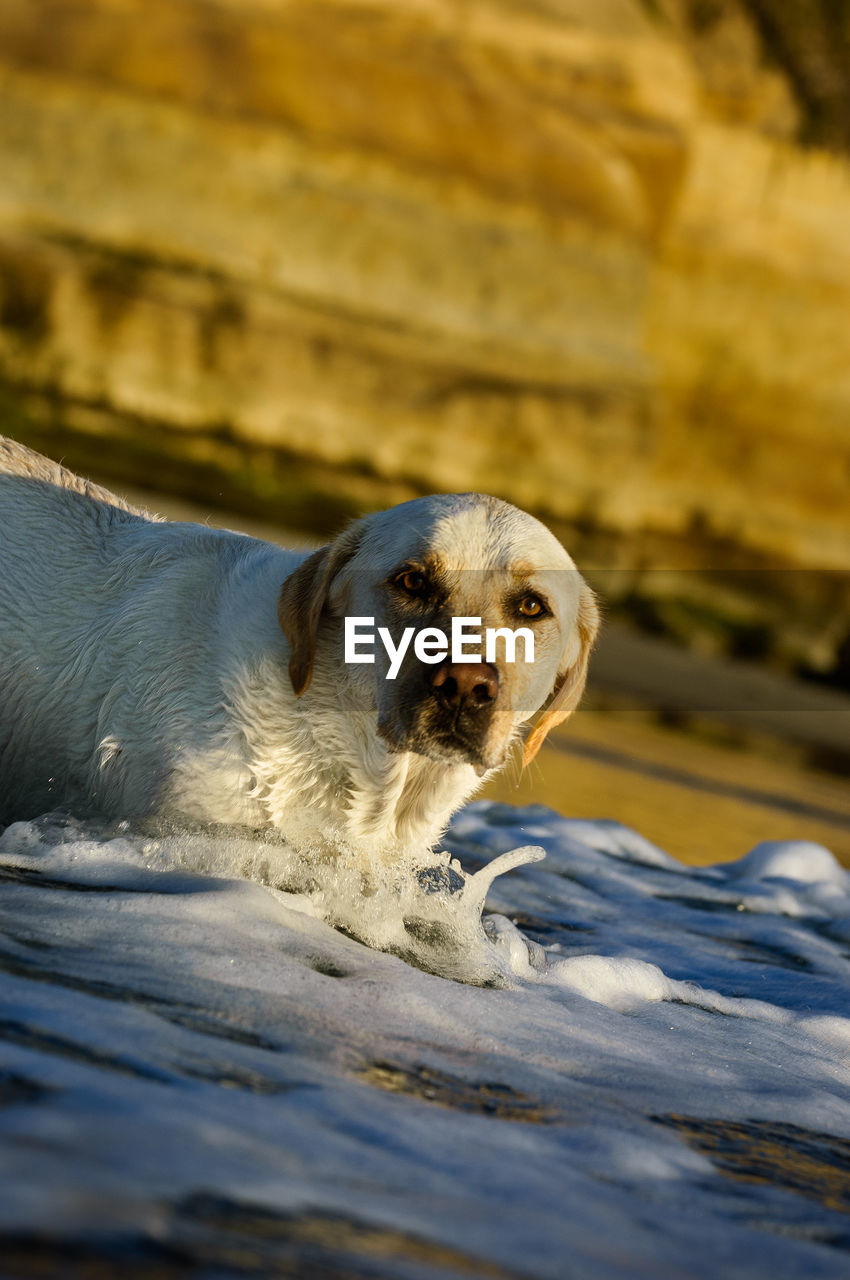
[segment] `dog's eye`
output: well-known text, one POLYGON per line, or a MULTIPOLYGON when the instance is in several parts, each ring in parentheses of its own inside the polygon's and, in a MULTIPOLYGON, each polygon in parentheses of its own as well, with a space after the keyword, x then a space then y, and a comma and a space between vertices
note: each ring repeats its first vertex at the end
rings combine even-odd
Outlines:
POLYGON ((414 596, 422 595, 427 585, 427 579, 421 571, 412 569, 403 571, 393 578, 393 584, 408 594, 414 596))
POLYGON ((531 618, 540 617, 548 612, 542 600, 537 596, 533 594, 528 594, 521 599, 518 604, 518 612, 524 616, 531 618))

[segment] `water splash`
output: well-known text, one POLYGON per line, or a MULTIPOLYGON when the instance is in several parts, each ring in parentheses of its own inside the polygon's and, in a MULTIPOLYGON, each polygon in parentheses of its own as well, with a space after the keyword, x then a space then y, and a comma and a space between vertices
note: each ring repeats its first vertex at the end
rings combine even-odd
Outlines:
POLYGON ((362 856, 343 847, 330 859, 325 848, 295 850, 272 832, 208 825, 189 827, 161 821, 145 823, 81 821, 58 813, 8 827, 3 842, 23 850, 50 850, 51 868, 114 886, 147 888, 150 874, 185 872, 228 879, 247 879, 262 885, 286 907, 316 917, 375 949, 394 953, 414 966, 440 976, 475 985, 510 986, 547 968, 543 949, 526 938, 506 917, 484 913, 486 897, 496 878, 544 858, 545 850, 530 844, 500 854, 477 872, 467 875, 458 861, 443 852, 414 860, 401 857, 393 867, 364 866, 362 856))

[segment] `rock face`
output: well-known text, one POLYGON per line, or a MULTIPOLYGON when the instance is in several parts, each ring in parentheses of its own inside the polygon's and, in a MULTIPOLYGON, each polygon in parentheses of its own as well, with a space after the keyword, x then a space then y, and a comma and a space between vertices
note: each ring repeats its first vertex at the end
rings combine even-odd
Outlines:
POLYGON ((736 0, 171 0, 0 0, 0 362, 7 429, 40 444, 60 440, 69 461, 86 452, 116 472, 131 457, 135 476, 177 467, 184 485, 278 509, 283 518, 328 521, 328 514, 432 489, 483 488, 572 527, 611 565, 704 563, 722 547, 741 562, 846 569, 850 542, 850 167, 841 153, 800 146, 821 124, 823 141, 840 145, 841 67, 816 3, 803 27, 815 53, 797 48, 792 17, 807 6, 736 0))

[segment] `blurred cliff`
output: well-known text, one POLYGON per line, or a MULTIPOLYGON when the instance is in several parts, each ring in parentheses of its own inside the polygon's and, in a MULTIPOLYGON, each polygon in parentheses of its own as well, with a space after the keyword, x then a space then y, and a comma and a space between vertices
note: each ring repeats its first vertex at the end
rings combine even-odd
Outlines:
POLYGON ((850 160, 850 17, 837 0, 179 0, 0 0, 0 428, 85 469, 175 491, 325 533, 351 512, 435 489, 491 490, 549 519, 583 564, 604 569, 603 594, 629 602, 651 629, 699 633, 735 652, 763 653, 841 679, 850 677, 850 160), (721 585, 705 569, 734 571, 721 585))

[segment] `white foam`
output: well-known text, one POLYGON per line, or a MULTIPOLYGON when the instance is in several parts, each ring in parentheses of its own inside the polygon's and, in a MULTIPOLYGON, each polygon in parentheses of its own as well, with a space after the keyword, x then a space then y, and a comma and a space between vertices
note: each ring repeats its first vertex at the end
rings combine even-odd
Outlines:
POLYGON ((726 874, 729 879, 737 880, 760 881, 783 879, 796 886, 830 884, 847 890, 847 874, 830 851, 818 844, 801 840, 787 841, 771 840, 760 843, 738 861, 727 865, 726 874))
POLYGON ((646 1001, 670 1000, 673 994, 673 985, 656 965, 635 959, 587 955, 557 961, 548 968, 549 978, 595 1002, 604 1004, 613 1009, 624 1011, 633 1009, 646 1001))

